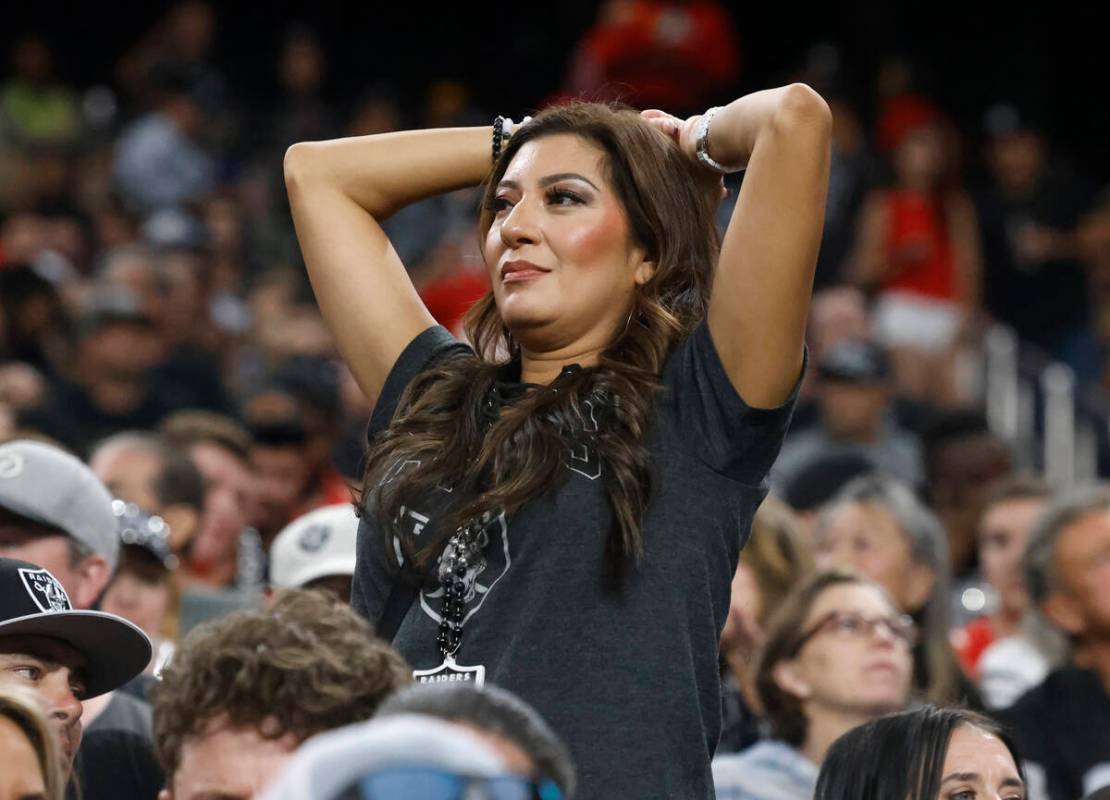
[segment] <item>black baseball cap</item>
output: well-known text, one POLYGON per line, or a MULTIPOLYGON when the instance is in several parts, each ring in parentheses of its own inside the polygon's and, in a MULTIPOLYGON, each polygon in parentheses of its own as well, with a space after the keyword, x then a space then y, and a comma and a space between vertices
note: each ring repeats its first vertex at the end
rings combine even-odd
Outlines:
POLYGON ((883 350, 873 343, 861 340, 846 340, 833 346, 818 361, 818 375, 822 378, 858 383, 880 383, 886 381, 890 375, 889 363, 883 350))
POLYGON ((143 631, 129 621, 115 615, 97 611, 73 610, 64 588, 49 571, 29 562, 0 558, 0 638, 19 635, 47 637, 62 641, 84 656, 85 662, 83 673, 85 689, 80 699, 85 700, 118 688, 142 672, 151 659, 152 649, 150 641, 143 631))

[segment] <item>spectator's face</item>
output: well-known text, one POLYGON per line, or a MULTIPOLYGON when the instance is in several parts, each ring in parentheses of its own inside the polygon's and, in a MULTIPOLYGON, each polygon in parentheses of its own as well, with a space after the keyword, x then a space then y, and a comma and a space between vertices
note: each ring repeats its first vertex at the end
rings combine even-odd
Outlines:
POLYGON ((192 555, 201 563, 217 563, 234 557, 240 533, 247 524, 248 514, 252 504, 253 478, 246 464, 226 449, 214 443, 203 442, 192 445, 190 453, 206 484, 202 525, 193 546, 192 555))
POLYGON ((842 584, 830 587, 818 596, 801 630, 805 632, 817 631, 802 647, 794 658, 776 665, 774 676, 782 689, 801 698, 806 714, 823 711, 847 711, 876 716, 905 707, 912 680, 912 662, 909 643, 893 634, 886 626, 879 624, 868 630, 867 621, 882 619, 894 621, 901 616, 877 587, 863 584, 842 584), (849 624, 861 621, 866 624, 855 627, 849 624))
POLYGON ((1044 163, 1044 146, 1039 136, 1032 132, 1022 131, 995 139, 991 144, 988 154, 988 163, 995 179, 1002 188, 1011 192, 1018 192, 1030 189, 1042 171, 1044 163))
POLYGON ((906 613, 911 613, 923 606, 931 591, 936 577, 928 567, 914 562, 909 542, 892 514, 880 506, 869 503, 846 503, 833 510, 826 524, 818 527, 816 543, 818 568, 846 567, 855 570, 882 586, 906 613))
POLYGON ((6 521, 0 515, 0 557, 26 561, 48 570, 62 585, 75 609, 89 609, 103 589, 109 576, 108 563, 102 556, 94 554, 72 566, 68 538, 65 534, 45 533, 40 529, 6 521))
POLYGON ((1001 442, 988 432, 950 440, 936 447, 929 457, 928 480, 934 508, 948 536, 952 565, 957 572, 964 568, 976 545, 977 525, 989 490, 993 483, 1013 470, 1009 452, 1001 442))
POLYGON ((101 606, 104 611, 120 616, 134 623, 155 641, 163 636, 162 626, 169 612, 171 596, 167 580, 155 580, 152 576, 125 569, 117 573, 105 593, 101 606))
POLYGON ((1053 620, 1071 634, 1082 639, 1096 641, 1110 641, 1110 510, 1087 514, 1062 531, 1055 546, 1053 564, 1060 586, 1047 600, 1046 609, 1053 620))
POLYGON ((501 758, 507 771, 511 773, 532 779, 536 779, 536 764, 524 749, 507 737, 481 729, 464 722, 453 723, 466 729, 494 750, 501 758))
POLYGON ((627 215, 615 191, 604 175, 602 150, 573 135, 553 135, 524 144, 506 170, 496 194, 496 214, 485 238, 484 255, 497 306, 506 325, 518 335, 526 330, 529 343, 558 347, 592 342, 604 347, 625 323, 636 286, 650 277, 653 267, 632 240, 627 215), (581 177, 567 177, 550 184, 545 181, 553 176, 574 174, 581 177), (507 273, 507 266, 526 267, 529 263, 535 267, 507 273))
POLYGON ((944 167, 944 149, 942 136, 938 128, 930 125, 921 127, 909 132, 894 153, 895 169, 902 183, 919 188, 931 188, 938 180, 944 167))
POLYGON ((822 424, 828 434, 836 438, 867 438, 874 435, 888 406, 889 396, 885 387, 880 384, 824 379, 820 384, 818 395, 822 424))
POLYGON ((182 745, 178 769, 169 783, 171 788, 160 793, 160 800, 248 800, 259 795, 272 780, 278 776, 299 744, 290 734, 277 739, 264 738, 255 728, 231 728, 225 718, 211 720, 200 735, 186 739, 182 745))
POLYGON ((84 693, 82 674, 84 657, 71 647, 55 639, 38 636, 0 637, 0 682, 22 685, 35 693, 56 733, 67 771, 71 768, 73 759, 80 743, 82 730, 81 723, 82 706, 78 697, 84 693))
POLYGON ((45 797, 45 782, 35 750, 20 726, 8 716, 0 716, 0 761, 4 766, 0 773, 0 798, 7 800, 25 800, 45 797))
POLYGON ((995 503, 987 508, 981 520, 979 534, 979 550, 980 566, 983 576, 998 595, 1001 610, 1007 614, 1017 616, 1026 608, 1027 598, 1020 562, 1030 530, 1043 505, 1039 498, 1016 498, 995 503))
POLYGON ((1012 755, 1003 742, 994 735, 971 726, 961 725, 953 731, 949 741, 941 776, 942 782, 938 799, 959 797, 996 798, 1007 800, 1022 800, 1025 796, 1024 786, 1012 755))
POLYGON ((304 447, 286 446, 266 446, 258 445, 251 449, 251 461, 256 477, 259 517, 256 521, 261 529, 266 532, 275 533, 292 519, 307 490, 310 466, 304 447))
POLYGON ((161 514, 161 504, 154 487, 163 467, 161 460, 157 455, 141 447, 123 445, 103 448, 97 452, 89 467, 115 497, 134 503, 149 514, 161 514))

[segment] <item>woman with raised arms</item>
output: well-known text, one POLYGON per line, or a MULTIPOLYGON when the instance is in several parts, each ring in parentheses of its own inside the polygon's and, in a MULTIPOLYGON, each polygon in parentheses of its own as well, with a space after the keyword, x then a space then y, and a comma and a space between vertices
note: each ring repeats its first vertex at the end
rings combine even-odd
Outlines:
POLYGON ((824 99, 803 83, 748 94, 684 121, 656 109, 640 113, 591 103, 552 107, 522 125, 500 118, 490 127, 411 131, 292 146, 284 168, 294 220, 318 303, 358 384, 374 404, 352 602, 412 663, 417 681, 487 681, 506 687, 532 703, 568 743, 579 767, 579 798, 712 797, 710 762, 721 727, 717 642, 728 613, 731 577, 789 420, 804 360, 804 332, 828 184, 831 117, 824 99), (479 239, 492 289, 468 314, 466 344, 455 341, 424 307, 379 223, 408 203, 485 181, 479 239), (747 170, 724 238, 713 225, 725 171, 747 170))

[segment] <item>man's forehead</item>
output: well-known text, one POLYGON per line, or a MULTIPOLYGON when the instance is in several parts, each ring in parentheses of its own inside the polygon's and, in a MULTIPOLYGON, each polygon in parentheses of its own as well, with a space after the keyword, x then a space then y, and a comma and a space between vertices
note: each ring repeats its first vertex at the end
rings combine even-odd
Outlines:
POLYGON ((28 656, 52 662, 74 669, 83 666, 86 661, 84 654, 68 643, 52 637, 28 634, 9 636, 0 635, 0 657, 14 655, 28 656))

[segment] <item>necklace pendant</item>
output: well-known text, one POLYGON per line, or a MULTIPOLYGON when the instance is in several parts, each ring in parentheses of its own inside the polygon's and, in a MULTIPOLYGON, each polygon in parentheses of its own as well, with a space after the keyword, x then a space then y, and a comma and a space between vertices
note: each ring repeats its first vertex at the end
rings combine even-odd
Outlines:
POLYGON ((483 686, 485 679, 485 669, 483 665, 469 666, 463 666, 458 664, 452 655, 446 655, 443 663, 434 669, 413 671, 414 681, 418 683, 451 683, 458 682, 469 683, 479 688, 483 686))

